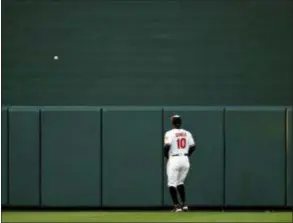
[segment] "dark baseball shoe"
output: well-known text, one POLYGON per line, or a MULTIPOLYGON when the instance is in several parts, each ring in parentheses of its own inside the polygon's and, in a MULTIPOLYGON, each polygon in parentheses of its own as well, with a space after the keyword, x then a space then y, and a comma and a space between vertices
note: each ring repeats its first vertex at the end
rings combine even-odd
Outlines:
POLYGON ((182 209, 180 205, 175 205, 172 211, 173 212, 182 212, 182 209))
POLYGON ((187 205, 182 205, 182 209, 185 213, 186 212, 189 210, 187 205))

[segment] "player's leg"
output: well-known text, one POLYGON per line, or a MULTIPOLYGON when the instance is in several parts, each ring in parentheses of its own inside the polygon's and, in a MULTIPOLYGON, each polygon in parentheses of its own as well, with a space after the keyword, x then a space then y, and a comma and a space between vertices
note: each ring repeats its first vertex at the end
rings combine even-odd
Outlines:
POLYGON ((185 188, 184 184, 181 184, 177 186, 177 189, 179 193, 182 203, 182 204, 181 206, 183 211, 188 211, 188 206, 186 205, 185 194, 185 188))
POLYGON ((186 199, 185 194, 185 189, 184 184, 181 183, 181 184, 177 186, 177 189, 180 196, 180 198, 182 202, 182 204, 185 204, 186 200, 185 197, 186 199))
POLYGON ((181 207, 179 204, 177 193, 177 181, 179 172, 175 161, 173 160, 169 160, 167 166, 167 173, 168 187, 169 191, 174 207, 173 211, 175 212, 179 212, 182 211, 181 207))
POLYGON ((188 210, 188 206, 186 204, 186 194, 185 189, 184 182, 189 171, 190 166, 188 160, 187 162, 185 161, 181 167, 178 176, 178 182, 177 189, 181 199, 182 204, 182 208, 185 212, 186 211, 188 210))

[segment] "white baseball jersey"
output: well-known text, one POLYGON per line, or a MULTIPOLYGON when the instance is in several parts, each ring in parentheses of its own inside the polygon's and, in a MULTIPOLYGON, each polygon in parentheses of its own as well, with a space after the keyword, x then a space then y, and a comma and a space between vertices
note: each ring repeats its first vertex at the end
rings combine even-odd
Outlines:
POLYGON ((171 130, 166 132, 164 140, 165 145, 168 144, 170 145, 169 155, 174 155, 178 154, 181 155, 188 154, 190 146, 195 145, 195 143, 192 135, 189 131, 182 129, 173 129, 171 130))

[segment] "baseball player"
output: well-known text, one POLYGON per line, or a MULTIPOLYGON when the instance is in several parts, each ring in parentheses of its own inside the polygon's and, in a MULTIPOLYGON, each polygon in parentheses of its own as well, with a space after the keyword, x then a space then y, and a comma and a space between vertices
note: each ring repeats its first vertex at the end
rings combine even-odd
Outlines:
POLYGON ((169 190, 174 206, 173 212, 188 211, 188 207, 185 202, 185 192, 184 181, 188 173, 190 167, 189 158, 194 151, 196 146, 192 134, 188 131, 181 128, 182 120, 179 115, 175 115, 170 118, 174 129, 166 131, 164 141, 164 155, 167 161, 167 167, 166 165, 168 186, 169 190), (179 194, 181 199, 181 206, 178 200, 177 190, 179 194))

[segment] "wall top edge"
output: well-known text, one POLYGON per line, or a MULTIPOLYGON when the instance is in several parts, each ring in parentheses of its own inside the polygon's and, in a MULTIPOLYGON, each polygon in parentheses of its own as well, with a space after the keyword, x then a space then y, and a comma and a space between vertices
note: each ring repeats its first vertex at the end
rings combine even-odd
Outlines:
POLYGON ((73 111, 71 110, 78 111, 99 111, 103 110, 104 112, 111 111, 130 111, 128 110, 137 111, 160 111, 173 112, 196 111, 221 111, 226 110, 227 112, 231 111, 263 111, 261 110, 270 111, 284 111, 286 110, 291 111, 293 108, 293 106, 8 106, 2 105, 2 111, 8 110, 12 112, 15 111, 73 111))

